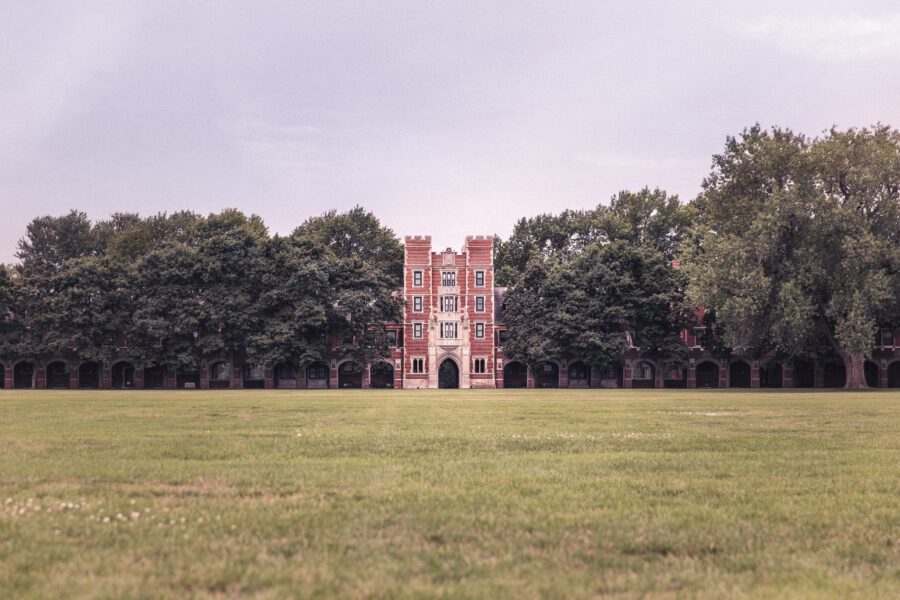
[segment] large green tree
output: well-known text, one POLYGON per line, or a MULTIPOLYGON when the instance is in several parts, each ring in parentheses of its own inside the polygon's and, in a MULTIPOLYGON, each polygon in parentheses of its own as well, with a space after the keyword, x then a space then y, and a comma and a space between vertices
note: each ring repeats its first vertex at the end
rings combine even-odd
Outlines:
POLYGON ((608 206, 601 205, 590 211, 572 211, 520 220, 510 239, 497 245, 496 258, 501 280, 509 286, 504 302, 504 321, 510 336, 503 349, 508 357, 534 365, 553 358, 579 358, 594 366, 603 366, 618 362, 629 347, 629 335, 645 356, 678 358, 686 352, 679 333, 689 323, 689 311, 684 302, 685 279, 671 264, 687 227, 689 212, 676 198, 662 191, 645 188, 635 193, 624 191, 614 196, 608 206))
POLYGON ((764 130, 756 125, 735 138, 727 138, 725 152, 714 157, 713 169, 695 206, 698 214, 692 240, 685 247, 686 266, 691 280, 690 294, 698 303, 714 307, 729 347, 753 354, 775 353, 790 356, 829 353, 845 362, 848 388, 865 387, 864 359, 871 354, 878 326, 897 326, 900 318, 900 133, 882 125, 868 129, 832 130, 814 141, 785 129, 764 130))

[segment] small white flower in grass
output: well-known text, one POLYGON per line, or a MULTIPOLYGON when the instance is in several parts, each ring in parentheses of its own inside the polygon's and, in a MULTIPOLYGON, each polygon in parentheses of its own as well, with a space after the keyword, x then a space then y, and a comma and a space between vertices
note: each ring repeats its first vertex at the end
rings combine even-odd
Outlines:
POLYGON ((5 503, 7 505, 11 504, 13 501, 13 499, 11 498, 6 498, 5 503))
POLYGON ((102 520, 103 523, 108 523, 110 522, 110 518, 108 516, 104 516, 102 520))
POLYGON ((130 516, 132 520, 138 520, 140 517, 140 512, 138 511, 133 511, 135 512, 131 512, 130 516))

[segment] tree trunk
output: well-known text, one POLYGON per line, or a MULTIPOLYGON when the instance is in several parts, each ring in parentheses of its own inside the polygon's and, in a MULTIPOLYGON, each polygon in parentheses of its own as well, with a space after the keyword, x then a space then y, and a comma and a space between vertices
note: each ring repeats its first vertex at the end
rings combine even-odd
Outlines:
POLYGON ((846 372, 846 378, 845 389, 864 389, 868 387, 865 377, 864 368, 865 358, 863 354, 848 353, 844 353, 843 356, 846 372))

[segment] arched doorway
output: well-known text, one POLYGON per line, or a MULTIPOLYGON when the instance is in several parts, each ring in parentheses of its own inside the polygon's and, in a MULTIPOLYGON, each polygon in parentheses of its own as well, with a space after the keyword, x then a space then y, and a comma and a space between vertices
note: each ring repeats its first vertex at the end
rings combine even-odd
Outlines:
POLYGON ((231 379, 231 367, 229 362, 222 360, 211 363, 209 367, 209 389, 222 389, 230 387, 231 379))
POLYGON ((719 366, 715 363, 711 361, 704 361, 697 365, 695 370, 696 388, 719 388, 719 366))
POLYGON ((865 361, 864 366, 864 374, 867 386, 871 388, 876 388, 880 387, 880 371, 878 365, 872 361, 865 361))
POLYGON ((291 363, 279 363, 274 370, 274 384, 276 388, 297 388, 297 369, 295 365, 291 363))
POLYGON ((144 389, 162 389, 165 385, 165 367, 158 365, 154 365, 152 366, 145 366, 144 371, 144 389))
POLYGON ((32 388, 34 385, 34 364, 30 361, 23 361, 15 364, 13 371, 13 388, 22 389, 32 388))
POLYGON ((573 363, 570 363, 568 369, 568 386, 571 388, 586 388, 590 387, 591 381, 591 369, 583 361, 577 361, 573 363))
POLYGON ((503 384, 504 388, 523 388, 527 387, 527 366, 520 362, 515 361, 506 363, 503 369, 503 384))
POLYGON ((654 364, 648 361, 637 361, 632 368, 632 388, 655 388, 656 384, 655 380, 656 376, 656 369, 654 364))
POLYGON ((687 388, 687 370, 684 364, 680 363, 669 363, 664 370, 664 388, 687 388))
POLYGON ((765 388, 783 388, 783 369, 781 364, 777 362, 772 362, 760 367, 760 387, 765 388))
POLYGON ((67 364, 62 361, 53 361, 46 366, 46 388, 62 389, 69 387, 69 369, 67 364))
POLYGON ((363 372, 362 366, 355 362, 347 360, 339 366, 338 381, 339 388, 362 388, 363 372))
POLYGON ((888 387, 891 388, 900 388, 900 359, 890 364, 887 371, 888 387))
POLYGON ((438 373, 438 387, 442 389, 454 389, 459 388, 459 369, 455 362, 451 359, 447 357, 440 365, 438 373))
POLYGON ((307 388, 316 389, 324 389, 329 387, 329 368, 325 363, 317 362, 307 366, 307 388))
POLYGON ((539 365, 535 374, 535 387, 540 388, 559 388, 559 368, 556 363, 548 361, 539 365))
POLYGON ((795 388, 811 388, 815 387, 815 365, 813 361, 805 359, 795 359, 793 375, 795 388))
POLYGON ((265 370, 263 366, 259 365, 244 364, 242 371, 242 387, 248 389, 261 389, 265 388, 265 370))
POLYGON ((394 387, 394 369, 393 365, 385 361, 380 361, 370 366, 370 388, 377 388, 386 389, 394 387))
POLYGON ((78 382, 79 388, 100 388, 100 367, 98 363, 93 361, 88 361, 80 365, 78 371, 78 382))
POLYGON ((135 367, 129 362, 121 361, 114 364, 111 369, 111 384, 114 389, 125 389, 134 387, 135 367))
POLYGON ((623 388, 623 369, 621 365, 608 365, 599 370, 598 376, 600 387, 605 388, 623 388))
POLYGON ((823 385, 827 388, 843 388, 846 384, 846 370, 842 361, 833 360, 825 364, 823 370, 823 385))
POLYGON ((181 389, 196 389, 200 387, 199 382, 199 372, 195 369, 189 367, 185 368, 179 369, 176 372, 176 388, 181 389))
POLYGON ((751 388, 751 367, 746 361, 740 360, 729 363, 729 387, 734 388, 751 388))

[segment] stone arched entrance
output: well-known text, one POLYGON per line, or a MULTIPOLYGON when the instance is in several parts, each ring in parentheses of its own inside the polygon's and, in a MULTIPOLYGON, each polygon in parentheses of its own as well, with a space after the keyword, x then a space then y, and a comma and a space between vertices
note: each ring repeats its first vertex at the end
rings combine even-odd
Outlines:
POLYGON ((760 367, 760 387, 765 388, 783 388, 783 370, 782 365, 778 362, 773 361, 760 367))
POLYGON ((521 362, 514 361, 506 363, 503 369, 503 388, 523 388, 527 387, 527 367, 521 362))
POLYGON ((534 386, 540 388, 559 388, 559 368, 557 364, 553 362, 547 361, 538 366, 534 376, 535 381, 534 386))
POLYGON ((362 388, 363 372, 362 366, 352 360, 348 360, 340 364, 338 371, 338 388, 362 388))
POLYGON ((133 364, 125 361, 121 361, 114 364, 111 369, 111 384, 113 389, 122 389, 133 388, 135 384, 135 368, 133 364))
POLYGON ((394 388, 394 368, 391 363, 384 361, 380 361, 371 365, 370 370, 370 388, 394 388))
POLYGON ((45 369, 46 375, 46 387, 60 389, 69 387, 69 366, 63 361, 55 361, 48 363, 45 369))
POLYGON ((94 361, 88 361, 82 364, 81 364, 78 370, 78 384, 79 388, 100 388, 100 364, 94 361))
POLYGON ((719 388, 719 366, 715 363, 711 361, 703 361, 697 365, 695 370, 696 384, 696 388, 719 388))
POLYGON ((751 367, 746 361, 740 360, 730 362, 729 369, 729 387, 734 388, 751 388, 751 367))
POLYGON ((459 369, 455 362, 452 359, 448 358, 441 362, 438 373, 438 387, 442 389, 454 389, 459 387, 459 369))

